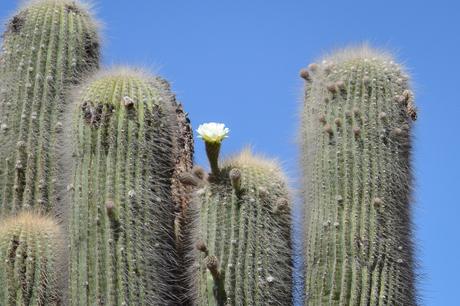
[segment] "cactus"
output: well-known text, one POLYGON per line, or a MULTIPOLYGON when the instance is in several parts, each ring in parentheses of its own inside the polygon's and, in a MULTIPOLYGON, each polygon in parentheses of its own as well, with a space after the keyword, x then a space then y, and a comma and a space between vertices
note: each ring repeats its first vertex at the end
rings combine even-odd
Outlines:
POLYGON ((97 67, 99 58, 99 46, 96 26, 87 9, 72 0, 35 0, 24 7, 9 21, 4 35, 3 48, 0 57, 0 216, 29 207, 37 207, 46 212, 51 211, 55 208, 63 190, 60 177, 62 161, 57 151, 61 144, 59 133, 63 128, 62 116, 67 100, 65 95, 68 87, 78 82, 83 74, 97 67))
POLYGON ((177 104, 166 81, 135 70, 123 68, 100 73, 81 88, 76 96, 74 138, 75 171, 73 184, 68 186, 73 192, 73 206, 71 214, 71 265, 70 269, 71 305, 177 305, 183 286, 178 271, 182 269, 180 254, 179 214, 187 203, 186 189, 179 180, 180 172, 190 170, 193 151, 190 126, 181 106, 177 104))
POLYGON ((306 299, 309 305, 416 305, 414 260, 410 218, 412 178, 410 158, 411 154, 411 125, 416 116, 412 93, 409 88, 408 77, 400 65, 395 64, 391 56, 365 46, 343 50, 325 59, 319 64, 312 64, 300 74, 306 80, 302 135, 305 177, 306 225, 306 299))
POLYGON ((220 143, 206 142, 207 149, 212 167, 212 171, 209 177, 205 177, 202 170, 196 169, 193 174, 194 185, 198 186, 194 203, 190 208, 192 215, 194 207, 199 220, 193 234, 196 245, 195 256, 197 260, 192 267, 191 275, 199 275, 190 278, 193 283, 190 287, 196 292, 195 300, 197 305, 291 305, 292 273, 292 251, 290 239, 291 229, 291 219, 290 214, 291 206, 285 178, 277 163, 254 155, 248 150, 243 151, 240 155, 225 161, 220 169, 217 162, 218 150, 208 149, 220 147, 220 143))
POLYGON ((1 221, 0 226, 0 304, 5 306, 24 305, 61 305, 59 286, 59 277, 62 267, 60 263, 62 256, 63 242, 59 227, 52 219, 29 212, 25 212, 1 221))

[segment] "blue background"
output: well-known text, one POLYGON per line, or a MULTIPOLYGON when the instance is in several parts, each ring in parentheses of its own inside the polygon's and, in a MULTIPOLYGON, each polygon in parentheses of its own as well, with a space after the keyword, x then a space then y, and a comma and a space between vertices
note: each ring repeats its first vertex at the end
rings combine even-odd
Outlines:
MULTIPOLYGON (((414 161, 416 180, 414 219, 421 277, 419 287, 424 305, 459 305, 458 298, 460 267, 460 171, 458 155, 459 149, 460 102, 458 98, 460 60, 460 5, 453 1, 305 1, 230 0, 220 1, 162 1, 134 0, 126 1, 98 0, 95 4, 96 15, 104 24, 104 63, 108 66, 119 64, 140 66, 162 74, 171 81, 174 89, 190 114, 195 130, 200 123, 211 121, 225 122, 231 130, 230 138, 223 144, 223 154, 227 155, 238 151, 245 145, 252 145, 254 151, 278 158, 292 178, 292 187, 297 188, 296 181, 299 175, 297 133, 302 81, 298 76, 298 70, 323 54, 337 48, 363 42, 392 51, 411 70, 419 112, 419 119, 416 124, 416 133, 414 161)), ((16 0, 0 0, 0 17, 4 22, 17 6, 16 0)), ((197 142, 196 162, 206 164, 202 142, 197 142)))

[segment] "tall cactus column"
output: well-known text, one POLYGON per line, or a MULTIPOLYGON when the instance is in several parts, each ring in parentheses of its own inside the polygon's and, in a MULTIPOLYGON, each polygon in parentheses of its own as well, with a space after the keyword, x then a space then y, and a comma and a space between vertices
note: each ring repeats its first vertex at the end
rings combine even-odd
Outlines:
POLYGON ((62 305, 62 295, 59 278, 63 271, 62 259, 64 254, 64 243, 60 229, 56 222, 46 217, 27 212, 1 220, 0 229, 0 305, 6 306, 25 305, 62 305))
POLYGON ((191 130, 181 106, 176 103, 167 83, 159 78, 129 69, 117 69, 99 74, 82 88, 76 99, 75 120, 75 174, 73 184, 68 187, 74 191, 71 219, 71 305, 177 305, 183 296, 178 271, 182 268, 178 245, 178 220, 180 212, 186 204, 186 195, 181 194, 185 188, 178 179, 182 171, 190 170, 192 158, 191 130))
POLYGON ((411 127, 416 115, 412 94, 408 86, 408 78, 401 66, 394 63, 392 57, 366 47, 344 50, 324 59, 320 64, 312 64, 300 74, 306 80, 302 135, 305 178, 305 191, 307 236, 306 247, 306 304, 311 305, 416 305, 413 249, 410 218, 412 178, 410 158, 411 154, 411 127))
POLYGON ((198 293, 196 305, 291 305, 292 285, 292 249, 290 240, 291 226, 290 210, 291 208, 287 185, 283 174, 276 162, 255 156, 248 149, 235 157, 227 160, 218 166, 218 149, 226 131, 221 128, 221 132, 212 132, 220 126, 210 127, 205 126, 198 130, 205 141, 212 171, 208 177, 204 176, 202 171, 198 170, 193 173, 197 187, 195 204, 199 210, 199 222, 195 233, 198 276, 195 289, 198 293))
POLYGON ((30 207, 40 207, 44 212, 55 208, 60 194, 60 163, 57 151, 60 145, 59 135, 63 125, 62 113, 67 103, 65 95, 69 86, 79 81, 84 73, 97 68, 99 58, 99 43, 94 22, 87 9, 72 0, 36 0, 22 8, 7 24, 0 56, 0 215, 30 207))

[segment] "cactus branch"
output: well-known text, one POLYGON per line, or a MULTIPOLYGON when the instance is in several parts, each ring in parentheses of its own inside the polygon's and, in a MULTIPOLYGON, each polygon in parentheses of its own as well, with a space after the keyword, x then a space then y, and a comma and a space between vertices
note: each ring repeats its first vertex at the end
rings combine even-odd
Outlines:
POLYGON ((412 93, 408 87, 408 78, 403 68, 388 55, 366 47, 360 47, 341 51, 321 61, 309 74, 309 81, 305 83, 305 96, 302 131, 305 181, 306 229, 306 264, 305 287, 306 305, 417 305, 410 215, 410 206, 412 178, 410 158, 411 152, 410 127, 416 116, 412 93))
POLYGON ((42 0, 28 2, 10 21, 3 36, 0 72, 0 216, 27 208, 33 207, 45 212, 61 213, 61 208, 58 204, 63 195, 65 187, 62 175, 66 162, 62 160, 63 153, 57 151, 62 148, 64 138, 62 132, 63 113, 69 102, 68 96, 69 88, 78 83, 86 73, 91 73, 98 67, 99 57, 99 39, 97 33, 97 27, 89 11, 77 1, 69 0, 42 0))
POLYGON ((190 279, 198 279, 198 285, 194 284, 193 288, 198 287, 198 296, 197 305, 291 305, 292 262, 291 229, 291 204, 285 178, 276 162, 253 155, 248 149, 240 154, 223 162, 218 177, 209 180, 197 191, 194 201, 199 219, 196 229, 191 229, 197 242, 196 266, 200 267, 196 274, 190 275, 190 279), (203 266, 203 261, 208 264, 203 266))
POLYGON ((225 306, 227 299, 225 289, 224 277, 219 270, 219 263, 217 257, 213 256, 209 256, 205 258, 206 266, 212 276, 214 284, 213 285, 213 293, 215 301, 218 306, 225 306))

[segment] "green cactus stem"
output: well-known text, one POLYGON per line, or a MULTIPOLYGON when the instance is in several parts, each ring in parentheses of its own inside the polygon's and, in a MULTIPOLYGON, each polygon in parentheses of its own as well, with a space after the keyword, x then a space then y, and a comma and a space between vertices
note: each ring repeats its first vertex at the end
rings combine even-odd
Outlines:
POLYGON ((291 220, 290 212, 291 207, 287 184, 283 174, 276 162, 253 155, 248 149, 237 156, 223 162, 221 168, 208 177, 203 177, 202 171, 195 171, 195 177, 202 183, 198 185, 195 201, 199 222, 195 231, 195 249, 197 261, 193 266, 196 270, 190 272, 198 274, 197 280, 192 277, 197 294, 195 298, 198 305, 291 305, 292 273, 291 220))
POLYGON ((205 148, 207 156, 208 156, 211 170, 211 174, 215 176, 219 176, 220 172, 218 163, 221 144, 220 142, 206 142, 205 144, 205 148))
POLYGON ((62 162, 57 152, 61 145, 60 136, 63 126, 63 111, 67 103, 66 94, 69 87, 79 81, 84 73, 94 70, 98 66, 99 54, 99 45, 96 26, 87 8, 72 0, 34 0, 23 8, 8 22, 4 36, 2 50, 0 57, 0 216, 29 207, 37 207, 46 212, 53 210, 62 194, 64 187, 60 178, 62 162))
POLYGON ((364 46, 344 50, 324 59, 320 64, 313 64, 301 72, 301 76, 306 80, 302 135, 305 178, 306 232, 306 304, 312 305, 416 305, 415 279, 411 222, 411 198, 412 178, 410 158, 411 154, 411 125, 416 116, 412 93, 409 88, 407 75, 402 67, 394 62, 391 56, 364 46))
POLYGON ((28 305, 61 305, 62 292, 59 287, 59 276, 62 272, 62 266, 60 262, 63 256, 62 251, 64 247, 63 241, 59 227, 54 220, 30 212, 26 212, 0 221, 0 304, 5 306, 28 305))
POLYGON ((182 185, 180 178, 182 172, 190 170, 192 163, 192 134, 188 119, 164 80, 132 69, 115 69, 98 75, 83 86, 76 96, 74 138, 75 172, 73 185, 68 187, 73 191, 73 206, 71 214, 71 266, 70 271, 71 305, 177 305, 183 296, 181 280, 178 276, 182 270, 179 227, 180 212, 187 205, 188 197, 186 187, 182 185))

